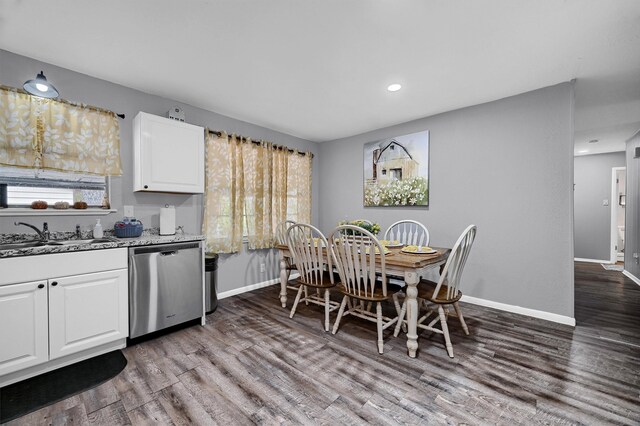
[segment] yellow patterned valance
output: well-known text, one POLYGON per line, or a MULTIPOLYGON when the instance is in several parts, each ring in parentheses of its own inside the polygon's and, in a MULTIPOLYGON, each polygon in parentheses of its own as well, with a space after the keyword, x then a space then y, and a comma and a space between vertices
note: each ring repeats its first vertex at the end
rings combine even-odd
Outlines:
POLYGON ((118 119, 115 113, 97 108, 60 100, 46 99, 32 96, 18 89, 0 86, 0 164, 21 167, 103 175, 122 175, 120 156, 120 131, 118 119))

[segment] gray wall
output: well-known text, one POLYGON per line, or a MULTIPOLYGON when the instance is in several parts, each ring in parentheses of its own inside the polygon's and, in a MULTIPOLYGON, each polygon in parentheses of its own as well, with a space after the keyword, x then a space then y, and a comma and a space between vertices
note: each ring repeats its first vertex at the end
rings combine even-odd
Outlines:
MULTIPOLYGON (((68 100, 90 104, 126 114, 126 119, 120 121, 121 131, 121 156, 124 173, 122 177, 112 177, 111 205, 119 211, 102 218, 105 229, 112 227, 115 222, 122 218, 122 205, 135 205, 135 216, 142 221, 145 227, 159 227, 159 209, 167 203, 176 205, 177 225, 184 225, 186 233, 201 233, 202 195, 133 193, 133 173, 132 120, 139 111, 165 116, 170 107, 178 105, 185 109, 187 122, 230 133, 234 132, 257 139, 266 139, 283 145, 318 154, 318 144, 177 102, 173 100, 151 95, 132 89, 8 52, 0 49, 0 84, 21 88, 24 82, 43 70, 48 79, 60 91, 61 97, 68 100)), ((219 291, 225 291, 264 281, 278 277, 277 257, 269 250, 247 252, 246 247, 243 253, 221 257, 219 268, 219 291), (267 263, 267 272, 262 274, 257 273, 260 263, 267 263)), ((73 230, 77 222, 87 229, 91 229, 96 217, 66 217, 21 217, 20 220, 40 225, 46 220, 50 225, 50 229, 56 231, 73 230)), ((13 225, 15 217, 0 217, 0 233, 11 233, 19 230, 13 225)), ((312 196, 314 222, 318 217, 318 186, 314 184, 312 196)), ((314 161, 313 183, 319 182, 317 154, 314 161)), ((29 231, 22 227, 19 232, 29 231)))
POLYGON ((640 280, 640 267, 639 260, 636 256, 640 256, 640 158, 634 158, 635 149, 640 146, 640 130, 627 143, 626 157, 627 165, 627 184, 625 238, 625 255, 624 264, 625 270, 640 280))
POLYGON ((618 201, 611 198, 612 174, 612 167, 625 167, 625 152, 616 152, 604 154, 579 156, 574 158, 574 236, 575 258, 606 260, 610 260, 611 226, 611 204, 618 201), (609 200, 609 206, 603 206, 603 200, 609 200))
POLYGON ((450 112, 323 144, 320 150, 320 227, 327 233, 342 219, 367 218, 381 223, 383 230, 394 221, 405 218, 421 221, 431 230, 432 245, 451 247, 463 229, 472 222, 478 226, 478 234, 463 277, 462 292, 471 296, 572 317, 574 311, 573 246, 573 88, 570 82, 489 103, 450 112), (363 208, 363 143, 422 130, 430 130, 430 208, 363 208))

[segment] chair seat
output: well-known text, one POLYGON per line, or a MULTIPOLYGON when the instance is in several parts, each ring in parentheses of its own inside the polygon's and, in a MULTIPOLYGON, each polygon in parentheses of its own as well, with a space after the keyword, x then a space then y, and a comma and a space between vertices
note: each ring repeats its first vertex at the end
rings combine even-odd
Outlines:
POLYGON ((308 283, 304 281, 302 276, 297 279, 296 283, 310 287, 317 288, 330 288, 334 287, 339 280, 338 276, 334 274, 334 281, 332 284, 330 274, 328 271, 324 271, 323 274, 322 283, 308 283))
POLYGON ((459 290, 454 298, 449 299, 442 297, 447 294, 448 288, 445 284, 440 289, 439 294, 440 298, 434 298, 434 292, 438 283, 422 279, 417 286, 418 292, 418 298, 429 300, 431 302, 437 304, 451 304, 457 302, 461 298, 462 294, 459 290))
POLYGON ((359 296, 348 291, 342 283, 338 283, 336 286, 336 289, 343 294, 357 299, 365 301, 378 302, 387 300, 392 299, 393 295, 402 289, 400 287, 392 286, 388 286, 387 291, 387 296, 383 296, 382 289, 377 284, 373 295, 365 296, 363 295, 359 296))

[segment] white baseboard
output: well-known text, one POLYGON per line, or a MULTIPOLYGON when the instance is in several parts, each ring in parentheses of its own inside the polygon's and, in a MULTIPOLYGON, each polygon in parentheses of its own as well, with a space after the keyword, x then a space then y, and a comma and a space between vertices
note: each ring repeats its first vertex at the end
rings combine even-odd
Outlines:
MULTIPOLYGON (((219 293, 218 296, 218 300, 255 290, 261 288, 270 286, 281 282, 279 278, 275 278, 270 280, 234 289, 219 293)), ((290 279, 293 279, 299 277, 299 273, 293 273, 290 275, 290 279)))
MULTIPOLYGON (((465 295, 463 295, 460 301, 464 302, 496 309, 550 321, 571 326, 575 326, 575 318, 565 316, 537 310, 492 301, 465 295)), ((219 293, 217 298, 220 300, 229 297, 258 289, 276 284, 280 282, 280 278, 275 278, 270 280, 219 293)), ((623 273, 639 284, 640 282, 637 278, 625 271, 623 273)), ((300 275, 297 273, 291 274, 290 279, 296 278, 300 275)))
POLYGON ((626 270, 623 270, 623 274, 629 278, 637 284, 640 285, 640 278, 637 277, 632 274, 626 270))
POLYGON ((596 259, 578 258, 574 258, 574 261, 585 262, 594 263, 609 264, 613 264, 615 263, 610 260, 600 260, 596 259))
POLYGON ((575 318, 538 310, 512 305, 502 303, 488 300, 465 295, 463 295, 460 301, 492 308, 504 311, 523 315, 541 319, 575 327, 576 323, 575 318))

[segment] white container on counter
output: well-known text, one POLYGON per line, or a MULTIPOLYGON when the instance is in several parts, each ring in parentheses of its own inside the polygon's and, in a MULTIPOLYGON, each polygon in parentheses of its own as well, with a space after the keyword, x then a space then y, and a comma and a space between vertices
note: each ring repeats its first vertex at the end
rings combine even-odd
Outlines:
POLYGON ((100 219, 97 219, 93 229, 93 238, 103 238, 104 235, 102 226, 100 222, 100 219))
POLYGON ((160 235, 175 235, 176 223, 175 206, 165 205, 166 206, 160 209, 160 235))

